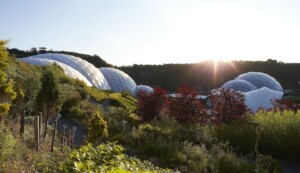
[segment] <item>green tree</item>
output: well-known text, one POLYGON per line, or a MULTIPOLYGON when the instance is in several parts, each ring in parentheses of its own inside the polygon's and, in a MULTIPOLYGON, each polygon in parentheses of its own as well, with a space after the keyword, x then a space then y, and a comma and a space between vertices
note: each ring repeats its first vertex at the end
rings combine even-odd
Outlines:
POLYGON ((0 115, 6 112, 8 112, 11 105, 10 102, 11 100, 15 99, 16 95, 16 94, 13 89, 12 81, 8 78, 7 72, 6 72, 8 68, 8 61, 9 55, 5 47, 6 43, 6 41, 0 41, 0 115))
POLYGON ((50 118, 59 112, 61 108, 63 103, 61 97, 59 84, 59 80, 57 76, 55 71, 56 67, 54 66, 47 66, 43 67, 43 74, 41 79, 42 87, 38 94, 37 99, 36 105, 38 110, 44 113, 42 114, 45 115, 45 121, 46 121, 44 129, 44 137, 46 137, 47 129, 47 123, 49 119, 50 118))

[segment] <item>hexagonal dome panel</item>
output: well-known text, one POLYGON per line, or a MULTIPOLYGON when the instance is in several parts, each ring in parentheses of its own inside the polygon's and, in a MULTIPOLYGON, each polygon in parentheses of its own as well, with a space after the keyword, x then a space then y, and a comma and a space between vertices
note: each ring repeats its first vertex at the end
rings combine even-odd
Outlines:
POLYGON ((103 68, 99 68, 99 69, 105 77, 108 82, 108 83, 113 91, 116 92, 128 91, 132 93, 134 96, 135 92, 136 84, 134 80, 127 74, 120 70, 114 68, 104 67, 103 68))

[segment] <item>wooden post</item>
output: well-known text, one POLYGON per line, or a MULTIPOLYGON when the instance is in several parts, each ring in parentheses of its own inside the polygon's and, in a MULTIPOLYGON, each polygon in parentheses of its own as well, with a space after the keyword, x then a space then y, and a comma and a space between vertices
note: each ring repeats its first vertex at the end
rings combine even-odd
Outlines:
POLYGON ((66 132, 66 130, 67 126, 65 125, 61 126, 63 127, 62 132, 62 148, 61 149, 62 151, 65 145, 65 141, 66 137, 65 138, 66 132))
POLYGON ((256 130, 256 135, 255 148, 255 155, 257 156, 255 156, 257 160, 258 154, 259 156, 258 149, 259 135, 259 125, 258 124, 255 126, 256 130))
POLYGON ((86 135, 82 136, 84 137, 83 144, 83 145, 87 145, 87 136, 86 135))
POLYGON ((20 123, 20 135, 22 138, 25 131, 25 116, 26 112, 24 109, 23 114, 21 114, 20 123))
POLYGON ((71 137, 72 131, 73 130, 69 129, 68 134, 68 146, 72 147, 71 146, 71 137))
POLYGON ((34 123, 34 131, 35 137, 36 147, 36 151, 39 151, 39 135, 40 137, 39 128, 39 116, 35 116, 34 123))
POLYGON ((42 135, 42 112, 39 112, 39 127, 40 135, 42 135))
POLYGON ((56 132, 57 124, 57 120, 55 117, 54 124, 54 130, 52 138, 52 141, 51 150, 49 151, 53 152, 55 139, 56 132))
POLYGON ((73 127, 72 130, 72 141, 71 142, 73 147, 72 147, 73 149, 75 145, 74 144, 75 133, 77 128, 75 127, 73 127))

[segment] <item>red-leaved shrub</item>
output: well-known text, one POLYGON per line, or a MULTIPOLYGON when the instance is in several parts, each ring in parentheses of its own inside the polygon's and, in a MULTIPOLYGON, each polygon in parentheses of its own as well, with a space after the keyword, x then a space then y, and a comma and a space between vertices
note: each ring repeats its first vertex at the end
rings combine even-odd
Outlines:
POLYGON ((163 89, 158 87, 155 87, 153 93, 149 94, 143 91, 140 91, 138 94, 137 110, 138 114, 142 116, 142 120, 145 122, 149 122, 153 120, 154 118, 159 116, 159 114, 163 111, 167 111, 168 106, 169 102, 169 99, 168 99, 166 90, 163 89))
POLYGON ((211 116, 212 122, 218 124, 224 123, 231 122, 241 119, 247 112, 248 111, 247 107, 244 102, 245 99, 243 94, 242 93, 232 89, 220 88, 212 91, 210 98, 212 103, 211 116))
POLYGON ((193 89, 186 85, 182 85, 176 89, 176 96, 170 102, 169 110, 169 114, 171 117, 175 117, 178 122, 183 123, 194 123, 198 122, 203 123, 205 122, 206 110, 204 105, 200 100, 196 98, 197 94, 197 91, 193 89))
POLYGON ((285 98, 282 99, 278 100, 280 99, 273 100, 273 104, 274 108, 272 109, 277 110, 283 111, 287 110, 291 110, 295 112, 297 112, 298 109, 300 109, 300 105, 289 99, 285 98))

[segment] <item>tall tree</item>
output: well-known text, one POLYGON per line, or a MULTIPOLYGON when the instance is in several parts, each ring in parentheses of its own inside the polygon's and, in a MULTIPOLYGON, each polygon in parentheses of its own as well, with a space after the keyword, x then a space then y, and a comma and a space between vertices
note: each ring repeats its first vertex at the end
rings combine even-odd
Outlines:
MULTIPOLYGON (((15 99, 16 95, 17 94, 13 91, 13 87, 12 82, 13 81, 9 80, 7 73, 8 65, 8 61, 9 55, 5 47, 6 43, 6 41, 4 41, 0 40, 0 115, 4 113, 8 112, 11 104, 10 103, 11 100, 15 99)), ((0 118, 1 120, 1 116, 0 118)))
POLYGON ((42 112, 44 116, 45 114, 45 121, 46 121, 44 129, 44 137, 46 137, 47 129, 47 123, 50 118, 59 112, 62 106, 62 101, 60 93, 59 82, 58 78, 55 74, 55 67, 53 66, 47 66, 43 67, 43 74, 41 79, 42 87, 37 97, 37 109, 42 112))

